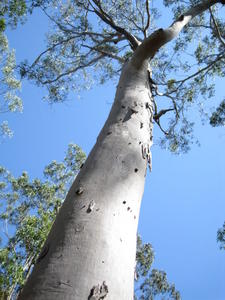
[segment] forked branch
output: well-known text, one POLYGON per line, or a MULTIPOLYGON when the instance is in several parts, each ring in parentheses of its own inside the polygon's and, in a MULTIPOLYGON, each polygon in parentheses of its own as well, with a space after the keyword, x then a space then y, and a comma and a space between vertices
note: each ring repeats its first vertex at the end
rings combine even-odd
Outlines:
POLYGON ((147 31, 150 25, 150 17, 149 4, 149 0, 146 0, 146 6, 147 20, 146 25, 144 29, 144 35, 146 39, 147 36, 147 31))
POLYGON ((180 32, 193 18, 202 13, 208 9, 213 5, 218 3, 225 4, 225 0, 209 0, 207 1, 203 1, 199 4, 190 8, 187 12, 183 14, 166 29, 161 29, 157 30, 147 38, 143 42, 137 49, 134 54, 132 60, 133 66, 134 64, 136 68, 140 68, 148 59, 152 59, 158 50, 164 45, 170 41, 177 37, 180 32))
POLYGON ((90 2, 89 2, 92 7, 93 10, 98 17, 103 21, 110 26, 119 33, 125 36, 126 38, 129 42, 131 46, 132 50, 138 49, 137 48, 140 43, 136 37, 127 31, 123 28, 117 25, 110 16, 110 15, 106 13, 103 9, 99 0, 92 0, 96 7, 90 2))
POLYGON ((221 35, 219 28, 214 16, 212 11, 210 7, 209 9, 211 18, 213 22, 214 27, 215 27, 216 34, 218 38, 223 45, 224 46, 225 46, 225 42, 221 35))

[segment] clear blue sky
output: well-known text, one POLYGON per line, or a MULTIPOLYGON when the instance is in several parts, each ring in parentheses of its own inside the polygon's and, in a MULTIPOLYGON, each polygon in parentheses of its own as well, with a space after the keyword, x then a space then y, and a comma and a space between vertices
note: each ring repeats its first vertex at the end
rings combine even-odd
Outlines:
MULTIPOLYGON (((140 219, 139 231, 144 241, 152 243, 155 251, 155 267, 166 271, 170 281, 175 283, 177 288, 181 292, 182 300, 225 300, 225 252, 221 251, 216 241, 216 233, 218 228, 222 226, 225 219, 225 160, 224 156, 225 140, 225 128, 211 128, 207 125, 203 126, 199 123, 195 132, 199 139, 201 147, 194 146, 187 155, 175 156, 161 149, 155 145, 152 149, 153 155, 153 171, 147 178, 140 219)), ((6 167, 15 175, 19 175, 23 170, 27 170, 31 177, 41 177, 44 166, 54 159, 62 160, 68 144, 74 142, 81 146, 87 154, 90 151, 110 109, 116 87, 109 83, 100 87, 94 87, 89 91, 81 93, 80 100, 75 95, 71 95, 71 101, 61 104, 50 106, 41 99, 44 94, 43 90, 37 88, 29 83, 23 82, 22 95, 24 102, 24 113, 18 114, 4 115, 15 132, 14 137, 0 145, 0 164, 6 167)), ((27 58, 32 61, 40 51, 44 50, 43 35, 46 29, 46 24, 36 12, 29 21, 15 31, 9 33, 10 45, 15 48, 18 61, 27 58)), ((222 95, 224 89, 221 83, 218 87, 218 96, 222 95)))

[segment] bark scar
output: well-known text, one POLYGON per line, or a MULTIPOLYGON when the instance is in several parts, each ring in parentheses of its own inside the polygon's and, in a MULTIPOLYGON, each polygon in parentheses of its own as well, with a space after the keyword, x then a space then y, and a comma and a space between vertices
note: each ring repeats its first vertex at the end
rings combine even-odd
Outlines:
POLYGON ((81 224, 77 224, 75 228, 75 233, 78 233, 84 230, 84 226, 81 224))
POLYGON ((138 111, 134 109, 129 107, 127 112, 123 120, 123 122, 125 122, 129 120, 133 114, 137 114, 138 112, 138 111))
POLYGON ((147 159, 147 162, 149 167, 150 173, 152 170, 152 155, 150 149, 149 144, 142 144, 141 149, 142 147, 142 155, 143 159, 147 159))
POLYGON ((106 298, 107 295, 109 291, 108 292, 108 287, 105 282, 104 280, 101 286, 99 286, 99 284, 95 286, 93 286, 92 290, 91 288, 90 294, 88 298, 88 300, 100 300, 106 298))
POLYGON ((69 284, 69 281, 67 282, 58 281, 58 285, 60 286, 61 285, 65 285, 71 287, 73 286, 69 284))
POLYGON ((89 204, 87 209, 87 213, 90 213, 92 210, 93 212, 93 210, 95 206, 95 202, 92 200, 89 204))
POLYGON ((82 186, 78 187, 78 189, 76 190, 76 194, 79 195, 81 195, 83 192, 84 191, 82 186))

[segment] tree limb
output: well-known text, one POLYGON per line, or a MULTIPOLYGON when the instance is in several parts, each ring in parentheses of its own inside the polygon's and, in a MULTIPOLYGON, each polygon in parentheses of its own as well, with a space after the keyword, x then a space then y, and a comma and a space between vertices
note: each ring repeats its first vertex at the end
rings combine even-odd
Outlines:
MULTIPOLYGON (((219 61, 224 58, 224 55, 219 56, 216 60, 215 60, 210 63, 210 64, 205 67, 200 69, 194 73, 187 77, 182 80, 180 80, 174 81, 174 84, 180 83, 179 84, 174 90, 170 91, 170 95, 171 94, 175 92, 187 81, 197 76, 205 71, 209 71, 215 64, 218 60, 219 61)), ((168 96, 168 93, 165 95, 168 96)), ((167 84, 168 83, 164 84, 167 85, 167 84)))
POLYGON ((225 42, 222 37, 216 21, 215 19, 212 11, 210 7, 209 9, 210 13, 215 29, 217 34, 218 39, 219 39, 223 46, 225 46, 225 42))
POLYGON ((158 50, 164 45, 178 36, 178 35, 185 25, 187 25, 193 18, 202 13, 213 5, 217 3, 225 4, 225 0, 209 0, 207 1, 203 1, 199 4, 190 8, 187 12, 183 14, 166 29, 161 29, 157 30, 147 38, 143 42, 136 50, 132 58, 132 63, 136 68, 140 68, 148 59, 152 59, 158 50))
POLYGON ((105 54, 100 54, 100 55, 94 58, 90 61, 85 64, 80 65, 74 68, 70 69, 63 73, 59 74, 56 78, 43 81, 42 82, 39 78, 39 81, 43 84, 48 84, 53 83, 57 81, 62 77, 74 73, 80 69, 88 67, 92 65, 100 59, 106 56, 105 54))
POLYGON ((82 46, 94 51, 98 52, 102 54, 104 54, 104 55, 117 60, 121 63, 124 63, 125 61, 124 59, 112 53, 110 53, 106 51, 103 49, 98 48, 98 44, 97 46, 90 47, 92 46, 85 45, 83 44, 82 46))
POLYGON ((93 3, 96 5, 98 9, 97 9, 91 4, 94 11, 97 16, 103 21, 110 26, 119 33, 124 35, 126 38, 130 43, 133 50, 134 50, 138 47, 140 43, 135 36, 134 36, 123 28, 115 24, 113 20, 102 8, 100 1, 94 0, 93 1, 93 3))
POLYGON ((146 39, 147 36, 147 31, 150 25, 150 19, 149 4, 149 0, 146 0, 146 7, 147 17, 147 21, 146 25, 144 29, 144 35, 146 39))
POLYGON ((165 115, 167 112, 175 110, 173 109, 175 108, 170 108, 168 109, 163 109, 158 112, 160 113, 155 114, 153 117, 154 120, 157 121, 159 120, 161 116, 165 115))
POLYGON ((75 39, 74 35, 73 37, 71 37, 67 39, 61 41, 57 43, 56 43, 49 47, 38 55, 38 56, 35 60, 31 65, 30 67, 32 67, 39 62, 39 61, 43 55, 50 51, 54 49, 58 46, 60 46, 60 45, 69 41, 75 39))

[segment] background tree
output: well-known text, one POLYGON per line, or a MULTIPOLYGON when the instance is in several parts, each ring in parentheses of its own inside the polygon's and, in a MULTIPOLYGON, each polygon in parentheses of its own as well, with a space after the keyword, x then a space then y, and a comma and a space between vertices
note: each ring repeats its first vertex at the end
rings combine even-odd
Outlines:
MULTIPOLYGON (((13 0, 9 1, 3 0, 0 4, 0 113, 4 114, 8 112, 22 112, 23 108, 22 101, 20 97, 21 82, 16 75, 16 67, 15 50, 10 48, 8 40, 5 31, 7 27, 15 28, 19 22, 24 22, 27 11, 26 1, 20 0, 13 0)), ((5 137, 12 137, 13 131, 9 128, 7 120, 3 120, 0 125, 0 136, 5 137)))
POLYGON ((225 102, 224 99, 212 114, 210 118, 210 123, 213 127, 220 126, 224 126, 225 122, 225 102))
MULTIPOLYGON (((19 92, 21 86, 20 81, 16 78, 15 73, 16 63, 15 58, 15 54, 14 50, 10 50, 7 38, 3 31, 0 31, 0 98, 0 113, 13 112, 19 111, 21 112, 23 108, 21 99, 18 95, 18 90, 19 92)), ((11 129, 10 129, 6 120, 3 120, 0 125, 0 136, 7 136, 11 137, 13 133, 11 129)))
POLYGON ((162 297, 162 299, 169 299, 180 300, 180 293, 175 289, 175 285, 168 282, 166 272, 151 268, 152 264, 154 260, 154 252, 152 247, 150 243, 143 244, 140 236, 138 236, 137 239, 136 267, 136 274, 135 278, 136 282, 135 289, 134 300, 138 299, 143 300, 150 300, 157 299, 157 297, 162 297))
MULTIPOLYGON (((224 126, 225 124, 225 102, 224 99, 212 114, 210 118, 210 124, 214 127, 220 126, 224 126)), ((217 241, 219 242, 220 246, 221 249, 225 249, 225 223, 224 221, 223 227, 218 230, 217 235, 217 241)))

